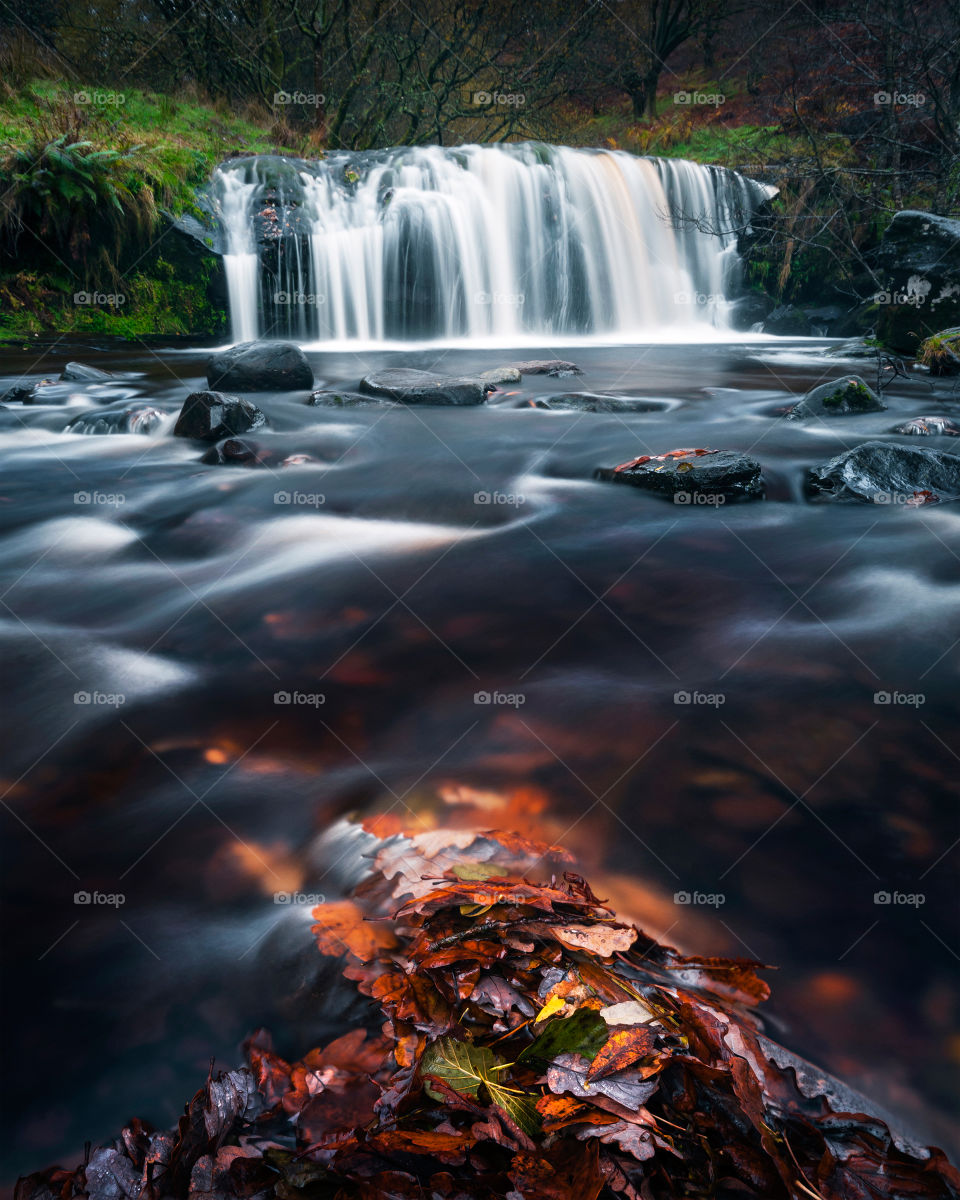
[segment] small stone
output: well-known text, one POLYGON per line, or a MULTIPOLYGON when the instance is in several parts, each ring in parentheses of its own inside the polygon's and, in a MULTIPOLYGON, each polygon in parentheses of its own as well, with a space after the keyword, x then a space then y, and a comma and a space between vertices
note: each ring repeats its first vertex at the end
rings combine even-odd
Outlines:
POLYGON ((265 416, 252 402, 243 398, 214 391, 201 391, 190 394, 184 403, 174 428, 174 435, 208 441, 218 441, 226 437, 244 433, 267 424, 265 416))

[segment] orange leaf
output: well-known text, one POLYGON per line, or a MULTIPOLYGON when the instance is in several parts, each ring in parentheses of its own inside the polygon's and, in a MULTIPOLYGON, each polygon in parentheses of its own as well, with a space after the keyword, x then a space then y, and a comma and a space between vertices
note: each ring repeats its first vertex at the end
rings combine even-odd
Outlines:
POLYGON ((656 1032, 647 1026, 637 1025, 619 1030, 611 1035, 597 1055, 587 1073, 585 1080, 589 1083, 604 1078, 633 1064, 638 1060, 654 1053, 656 1040, 656 1032))

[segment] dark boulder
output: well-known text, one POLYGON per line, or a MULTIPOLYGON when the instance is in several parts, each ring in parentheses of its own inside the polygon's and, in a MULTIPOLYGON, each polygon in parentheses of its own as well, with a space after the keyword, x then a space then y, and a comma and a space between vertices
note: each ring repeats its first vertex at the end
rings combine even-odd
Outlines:
POLYGON ((306 403, 311 406, 341 408, 370 407, 384 407, 393 405, 393 401, 380 396, 366 395, 358 392, 318 390, 312 392, 306 403))
POLYGON ((164 420, 164 413, 158 409, 143 405, 137 406, 127 405, 123 407, 96 410, 79 414, 67 423, 64 432, 89 435, 130 434, 150 435, 158 429, 164 420))
POLYGON ((200 462, 209 465, 230 465, 252 467, 265 467, 272 456, 269 453, 265 454, 259 444, 240 438, 229 438, 219 442, 204 453, 200 462))
POLYGON ((733 500, 762 498, 764 490, 760 464, 756 459, 736 451, 690 450, 673 451, 657 456, 643 456, 612 468, 600 468, 595 471, 595 479, 631 485, 669 497, 679 504, 720 504, 733 500))
POLYGON ((544 375, 552 377, 563 377, 582 374, 582 369, 573 363, 560 360, 529 360, 508 365, 523 375, 544 375))
POLYGON ((892 433, 917 436, 960 436, 960 427, 947 417, 934 415, 913 418, 893 428, 892 433))
POLYGON ((730 316, 730 324, 735 330, 749 331, 762 324, 774 307, 774 302, 764 293, 752 291, 741 297, 733 303, 730 316))
POLYGON ((221 465, 254 468, 262 467, 272 469, 306 465, 317 462, 312 456, 305 454, 287 454, 280 448, 264 444, 244 438, 228 438, 209 448, 201 458, 201 462, 207 465, 221 465))
POLYGON ((19 382, 0 395, 0 402, 7 404, 19 403, 23 404, 42 403, 66 403, 66 395, 60 401, 55 394, 51 394, 53 398, 46 401, 40 394, 42 390, 54 386, 55 381, 44 379, 33 383, 24 381, 19 382))
POLYGON ((873 255, 873 265, 883 284, 882 290, 875 295, 877 334, 886 345, 905 353, 915 353, 921 341, 945 327, 960 324, 960 220, 916 210, 904 210, 894 215, 873 255))
POLYGON ((395 368, 371 373, 361 380, 360 392, 409 404, 468 406, 484 403, 488 392, 495 390, 495 385, 476 378, 463 378, 404 368, 395 368))
POLYGON ((763 333, 781 336, 810 336, 812 332, 810 322, 804 311, 793 305, 781 305, 773 310, 763 322, 762 329, 763 333))
POLYGON ((886 406, 878 395, 859 376, 849 376, 820 385, 809 392, 789 411, 788 418, 796 420, 861 414, 885 410, 886 406))
POLYGON ((829 337, 846 334, 850 314, 848 307, 838 304, 827 304, 814 307, 805 307, 803 311, 809 323, 811 333, 815 336, 829 337))
POLYGON ((86 383, 95 383, 109 381, 116 377, 111 373, 79 362, 69 362, 64 368, 60 376, 61 382, 86 383))
POLYGON ((960 456, 941 451, 909 447, 894 443, 871 441, 847 451, 810 471, 807 482, 808 493, 815 499, 851 502, 872 502, 880 504, 919 504, 939 500, 949 500, 960 496, 960 456))
POLYGON ((263 426, 267 422, 264 414, 249 400, 215 391, 199 391, 188 396, 178 417, 173 433, 177 436, 209 441, 218 441, 223 438, 244 433, 263 426))
POLYGON ((243 392, 262 391, 295 391, 311 389, 314 381, 313 372, 303 351, 293 343, 260 341, 239 344, 219 353, 212 358, 208 366, 207 377, 210 388, 243 392))

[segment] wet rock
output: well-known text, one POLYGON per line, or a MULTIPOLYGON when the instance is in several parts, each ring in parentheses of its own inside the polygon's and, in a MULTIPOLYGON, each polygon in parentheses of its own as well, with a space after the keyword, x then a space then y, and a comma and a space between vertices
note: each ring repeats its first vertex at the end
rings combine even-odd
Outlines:
POLYGON ((845 327, 848 321, 849 315, 849 308, 836 304, 829 304, 816 307, 806 307, 803 311, 809 323, 811 332, 814 336, 831 337, 840 333, 849 332, 845 327))
POLYGON ((942 331, 928 338, 922 343, 918 356, 918 362, 929 369, 931 376, 950 376, 960 374, 960 327, 942 331))
MULTIPOLYGON (((42 389, 54 386, 55 381, 44 379, 33 383, 25 382, 19 382, 0 395, 0 402, 7 404, 19 403, 25 404, 59 402, 55 399, 46 400, 40 393, 42 389)), ((65 403, 66 397, 59 401, 65 403)))
POLYGON ((266 419, 263 413, 249 400, 215 391, 199 391, 188 396, 178 417, 173 433, 177 436, 209 441, 218 441, 223 438, 244 433, 266 425, 266 419))
POLYGON ((908 447, 894 443, 871 441, 849 450, 810 471, 807 482, 808 493, 813 499, 852 502, 871 502, 883 504, 917 504, 954 499, 960 495, 960 455, 922 448, 908 447))
POLYGON ((116 377, 111 373, 79 362, 69 362, 64 368, 60 376, 61 382, 86 383, 93 383, 109 381, 116 377))
POLYGON ((146 406, 128 406, 123 408, 111 409, 102 409, 92 412, 84 412, 73 418, 66 425, 65 432, 89 435, 132 434, 150 435, 159 428, 164 418, 164 413, 158 409, 146 406))
POLYGON ((904 353, 915 353, 922 340, 947 326, 960 324, 960 220, 917 210, 904 210, 894 214, 873 257, 877 273, 884 282, 884 287, 874 298, 877 308, 877 335, 886 344, 904 353))
POLYGON ((793 305, 781 305, 773 310, 764 321, 762 327, 762 332, 782 336, 810 336, 812 332, 809 319, 801 309, 793 305))
POLYGON ((236 345, 214 356, 208 365, 207 378, 210 388, 242 392, 261 391, 288 391, 309 390, 314 385, 313 371, 303 351, 296 344, 283 342, 254 341, 236 345))
POLYGON ((561 360, 530 360, 509 364, 522 375, 544 375, 552 377, 563 377, 582 374, 582 370, 574 363, 561 360))
POLYGON ((555 410, 580 411, 598 413, 632 413, 662 411, 664 405, 639 398, 629 398, 589 393, 561 393, 547 397, 537 406, 555 410))
POLYGON ((669 497, 679 504, 721 504, 731 500, 763 498, 764 490, 760 462, 741 452, 683 449, 656 456, 643 456, 612 468, 600 468, 595 471, 595 479, 631 485, 669 497))
POLYGON ((367 395, 357 392, 317 390, 311 393, 306 404, 313 406, 342 408, 390 406, 395 402, 382 397, 367 395))
POLYGON ((886 410, 886 406, 877 394, 859 376, 850 376, 823 384, 811 390, 788 412, 788 419, 794 420, 852 415, 886 410))
POLYGON ((517 367, 511 366, 501 366, 482 372, 479 377, 482 381, 495 384, 508 383, 519 383, 521 380, 521 372, 517 367))
POLYGON ((923 416, 914 418, 893 428, 891 432, 901 434, 917 436, 960 436, 960 427, 948 418, 943 416, 923 416))
POLYGON ((826 351, 826 357, 876 359, 878 351, 876 346, 871 344, 860 338, 851 338, 826 351))
POLYGON ((405 368, 395 368, 371 373, 361 380, 360 389, 363 393, 411 404, 467 406, 484 403, 488 391, 496 390, 494 384, 477 379, 449 376, 405 368))
POLYGON ((774 302, 764 293, 756 292, 750 292, 736 301, 732 307, 731 318, 731 325, 735 330, 749 331, 755 328, 762 328, 762 324, 774 306, 774 302))
POLYGON ((266 455, 258 444, 241 438, 228 438, 211 447, 202 455, 201 462, 208 465, 229 465, 253 467, 261 467, 266 466, 271 456, 268 451, 266 455))

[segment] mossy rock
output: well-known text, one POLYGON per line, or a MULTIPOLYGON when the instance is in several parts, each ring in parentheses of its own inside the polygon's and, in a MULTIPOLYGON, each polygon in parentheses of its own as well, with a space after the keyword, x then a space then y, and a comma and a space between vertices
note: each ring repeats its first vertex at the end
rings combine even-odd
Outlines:
POLYGON ((794 420, 861 414, 885 410, 886 406, 874 390, 859 376, 848 376, 821 385, 811 390, 788 414, 788 418, 794 420))
POLYGON ((944 376, 960 374, 960 327, 944 330, 928 338, 921 344, 918 356, 918 361, 929 368, 931 375, 944 376))

